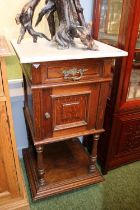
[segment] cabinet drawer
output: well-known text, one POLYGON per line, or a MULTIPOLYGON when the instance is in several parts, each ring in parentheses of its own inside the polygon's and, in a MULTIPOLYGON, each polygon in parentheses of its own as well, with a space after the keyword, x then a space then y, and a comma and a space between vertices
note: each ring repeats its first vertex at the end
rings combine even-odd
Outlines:
POLYGON ((96 62, 90 59, 85 59, 87 60, 79 60, 65 61, 61 62, 61 64, 60 66, 60 62, 52 62, 54 63, 49 62, 48 65, 48 70, 47 79, 43 81, 45 82, 46 81, 47 82, 48 80, 56 82, 68 82, 84 80, 90 79, 91 80, 100 76, 102 69, 102 64, 98 62, 96 62))
POLYGON ((26 76, 31 79, 33 84, 45 84, 67 82, 65 83, 76 81, 81 81, 98 79, 98 78, 102 77, 104 64, 103 60, 83 59, 85 60, 80 60, 60 61, 47 62, 38 64, 32 64, 32 79, 28 73, 28 69, 26 65, 23 65, 25 70, 26 76))

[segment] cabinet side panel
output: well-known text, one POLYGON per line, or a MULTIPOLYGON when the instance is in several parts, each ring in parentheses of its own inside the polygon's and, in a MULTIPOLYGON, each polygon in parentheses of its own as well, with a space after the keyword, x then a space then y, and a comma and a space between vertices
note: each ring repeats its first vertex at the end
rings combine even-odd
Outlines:
POLYGON ((101 129, 103 126, 104 113, 105 111, 107 98, 109 91, 109 83, 103 83, 102 85, 101 83, 100 94, 98 108, 97 114, 96 129, 101 129))
POLYGON ((34 133, 35 139, 41 139, 42 137, 42 122, 41 124, 42 120, 42 91, 39 89, 34 90, 32 91, 33 99, 33 106, 34 122, 34 133))

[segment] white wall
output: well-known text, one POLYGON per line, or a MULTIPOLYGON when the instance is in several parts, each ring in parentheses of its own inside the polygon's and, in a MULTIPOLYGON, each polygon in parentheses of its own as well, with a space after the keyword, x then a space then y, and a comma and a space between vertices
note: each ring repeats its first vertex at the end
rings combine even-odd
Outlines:
POLYGON ((25 122, 23 111, 23 107, 24 103, 22 99, 17 99, 19 100, 13 100, 11 101, 13 117, 15 133, 17 148, 18 148, 18 152, 20 159, 22 156, 22 150, 23 148, 27 148, 28 146, 28 141, 25 122))
MULTIPOLYGON (((30 0, 0 0, 0 35, 4 35, 8 39, 17 38, 17 37, 19 33, 20 26, 16 24, 15 20, 16 14, 20 12, 24 4, 30 0)), ((36 18, 38 13, 43 6, 44 4, 44 0, 43 1, 42 0, 36 10, 35 14, 35 18, 36 18)), ((43 31, 44 31, 44 21, 42 21, 39 25, 37 29, 43 31)))
POLYGON ((91 21, 92 21, 92 14, 93 8, 94 0, 81 0, 81 2, 80 0, 81 4, 84 9, 84 15, 87 23, 91 21))
MULTIPOLYGON (((20 12, 24 4, 30 0, 0 0, 0 35, 4 35, 5 36, 9 39, 17 38, 19 33, 20 26, 16 24, 15 19, 16 15, 20 12)), ((94 0, 81 0, 81 3, 84 9, 84 11, 86 22, 90 22, 92 19, 92 14, 93 4, 94 0)), ((48 34, 48 29, 47 22, 44 18, 36 29, 37 30, 42 32, 48 34)), ((37 17, 39 12, 44 5, 44 0, 41 0, 41 1, 37 7, 35 12, 34 21, 35 21, 37 17)), ((27 33, 26 36, 28 36, 27 33)))
POLYGON ((28 147, 28 142, 26 128, 24 115, 23 111, 24 101, 24 93, 22 84, 22 80, 18 80, 14 82, 11 82, 10 80, 9 84, 10 94, 12 110, 14 126, 15 134, 16 138, 16 142, 18 150, 19 157, 21 158, 22 156, 22 149, 28 147))

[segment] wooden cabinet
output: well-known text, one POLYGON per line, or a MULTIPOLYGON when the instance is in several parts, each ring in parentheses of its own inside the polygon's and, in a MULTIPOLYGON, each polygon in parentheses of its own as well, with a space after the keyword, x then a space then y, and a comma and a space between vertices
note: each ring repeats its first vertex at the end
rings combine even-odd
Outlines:
POLYGON ((108 52, 108 46, 101 43, 97 43, 100 49, 99 52, 91 51, 89 57, 89 51, 85 52, 83 49, 63 51, 49 47, 44 40, 36 45, 27 41, 20 46, 13 42, 15 48, 22 64, 24 82, 25 104, 24 108, 30 143, 30 147, 23 150, 23 153, 30 185, 33 200, 44 198, 56 194, 87 185, 103 181, 102 177, 96 166, 97 151, 97 147, 99 136, 104 130, 102 127, 106 102, 108 94, 110 81, 112 80, 111 73, 112 57, 112 50, 117 57, 123 52, 124 57, 127 53, 111 47, 111 52, 102 59, 102 54, 108 52), (92 146, 89 154, 77 137, 88 135, 92 134, 90 139, 92 146), (30 52, 27 57, 26 48, 29 44, 31 48, 30 52), (42 55, 43 48, 48 53, 42 55), (34 47, 36 47, 37 52, 33 52, 34 47), (80 54, 81 59, 75 57, 80 54), (40 56, 37 55, 40 51, 40 56), (66 58, 64 60, 59 58, 66 58), (76 52, 75 56, 72 55, 76 52), (67 55, 65 56, 65 51, 67 55))
MULTIPOLYGON (((110 69, 111 61, 109 59, 105 61, 100 59, 95 60, 89 59, 85 60, 79 61, 80 60, 65 62, 47 62, 39 65, 38 69, 32 65, 32 67, 29 63, 28 69, 29 67, 31 72, 27 75, 27 64, 22 64, 23 68, 26 85, 25 86, 25 95, 26 101, 25 101, 27 112, 31 116, 31 120, 33 123, 32 127, 34 127, 35 137, 35 142, 42 141, 40 140, 46 138, 45 142, 54 141, 53 139, 62 138, 63 134, 70 136, 70 132, 72 131, 74 137, 76 133, 84 132, 86 134, 94 132, 95 129, 102 129, 102 125, 103 113, 104 112, 100 113, 101 107, 99 111, 100 100, 106 100, 106 94, 108 91, 108 83, 111 79, 108 71, 106 74, 103 69, 110 69), (64 71, 70 72, 75 71, 74 67, 76 66, 76 72, 75 80, 72 76, 65 78, 64 71), (105 93, 105 97, 102 97, 103 93, 105 93), (79 75, 80 70, 83 72, 79 75), (26 82, 26 80, 30 81, 31 83, 26 82), (98 119, 96 121, 96 115, 98 119), (100 119, 98 116, 100 114, 100 119), (103 82, 107 82, 104 84, 103 82)), ((102 110, 106 106, 102 107, 102 110)))
POLYGON ((0 59, 0 209, 3 210, 11 209, 16 210, 25 210, 29 209, 29 206, 27 201, 26 194, 20 167, 16 148, 15 137, 13 127, 12 115, 9 95, 8 92, 8 87, 6 73, 6 67, 4 57, 1 56, 0 59))
MULTIPOLYGON (((118 19, 116 19, 117 24, 116 29, 117 33, 107 33, 104 27, 105 26, 102 19, 102 14, 107 18, 108 14, 111 17, 115 15, 114 13, 110 14, 110 9, 114 4, 114 0, 108 1, 109 5, 104 1, 96 1, 95 8, 94 8, 97 14, 98 20, 94 16, 96 25, 94 25, 93 32, 95 32, 96 38, 103 41, 116 46, 127 51, 128 51, 128 57, 124 58, 116 59, 115 64, 112 69, 114 73, 113 74, 113 79, 111 93, 108 98, 106 111, 105 114, 104 127, 106 131, 102 136, 99 144, 98 151, 98 158, 102 166, 103 172, 105 173, 109 170, 133 161, 140 160, 140 92, 140 40, 139 36, 140 16, 140 5, 138 0, 130 1, 123 0, 119 0, 115 1, 116 7, 121 9, 116 10, 117 15, 118 19)), ((113 23, 108 18, 108 24, 111 26, 113 23)))
POLYGON ((77 60, 38 63, 38 70, 34 64, 30 65, 22 64, 24 77, 25 91, 25 113, 27 124, 30 128, 29 131, 35 146, 37 155, 37 163, 34 161, 36 160, 31 149, 25 149, 23 154, 24 154, 25 163, 29 170, 28 174, 30 182, 35 179, 36 175, 38 177, 37 183, 32 181, 31 189, 33 198, 34 200, 68 190, 89 184, 95 183, 103 180, 96 167, 95 168, 96 150, 97 144, 94 145, 91 157, 87 154, 79 140, 75 138, 81 136, 89 134, 95 134, 92 138, 96 143, 99 138, 99 134, 103 132, 102 123, 109 83, 111 79, 109 74, 107 75, 104 69, 110 71, 111 60, 107 59, 105 62, 102 58, 98 60, 86 59, 81 61, 77 60), (39 185, 37 191, 33 190, 35 185, 39 185), (32 168, 29 160, 33 161, 33 166, 32 168), (27 65, 29 70, 27 75, 27 65), (42 189, 42 193, 39 193, 40 189, 42 189), (53 189, 50 188, 53 183, 53 189), (36 174, 33 171, 36 169, 36 174), (29 172, 32 171, 32 176, 29 172), (47 145, 51 143, 54 145, 47 145))

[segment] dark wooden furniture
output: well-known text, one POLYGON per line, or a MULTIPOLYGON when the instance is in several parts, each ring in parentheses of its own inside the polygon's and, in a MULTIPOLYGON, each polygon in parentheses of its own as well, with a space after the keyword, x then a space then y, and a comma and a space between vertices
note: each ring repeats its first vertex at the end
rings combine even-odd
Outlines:
POLYGON ((22 64, 24 82, 25 102, 25 106, 24 111, 27 124, 30 143, 29 148, 23 150, 23 154, 26 166, 32 194, 33 200, 40 199, 52 195, 87 185, 103 181, 102 177, 96 166, 97 152, 97 146, 100 134, 105 130, 102 127, 110 81, 112 80, 111 71, 112 60, 109 56, 126 56, 127 53, 106 45, 96 42, 99 47, 99 51, 85 51, 81 49, 70 49, 67 51, 61 51, 48 45, 44 40, 36 45, 27 41, 21 45, 17 45, 14 41, 13 43, 22 64), (90 153, 84 148, 78 137, 91 134, 90 140, 92 144, 90 153), (37 50, 33 52, 33 49, 37 50))
MULTIPOLYGON (((118 34, 107 34, 104 29, 103 19, 101 18, 104 14, 108 14, 109 10, 108 5, 105 4, 105 1, 95 1, 94 14, 97 14, 93 18, 93 37, 95 34, 95 38, 107 43, 114 45, 124 50, 128 51, 128 57, 116 59, 115 64, 112 69, 114 73, 113 78, 111 93, 108 98, 105 114, 104 127, 106 131, 101 137, 101 140, 98 145, 98 159, 102 166, 102 171, 105 173, 110 170, 114 168, 118 167, 124 164, 132 162, 140 159, 140 58, 140 44, 139 34, 140 18, 140 5, 139 0, 123 0, 121 3, 119 0, 115 3, 121 4, 121 10, 117 12, 120 14, 120 19, 118 19, 118 34)), ((104 20, 106 19, 104 15, 104 20)))
POLYGON ((27 199, 25 187, 24 185, 22 173, 18 157, 13 123, 11 106, 10 102, 8 86, 6 70, 5 56, 10 56, 11 54, 10 50, 6 41, 4 37, 0 37, 0 210, 30 210, 29 205, 27 199))
POLYGON ((96 161, 96 152, 99 135, 103 131, 102 127, 103 117, 108 91, 109 83, 111 79, 109 74, 111 62, 110 60, 91 60, 77 60, 41 63, 38 69, 31 65, 28 72, 26 65, 22 65, 23 67, 25 91, 25 114, 27 122, 31 132, 32 139, 36 149, 37 157, 37 161, 32 149, 25 149, 23 153, 26 164, 28 174, 31 185, 32 195, 34 200, 68 190, 90 184, 98 182, 103 180, 98 170, 95 165, 96 161), (78 139, 74 138, 89 134, 94 134, 90 141, 94 142, 91 155, 88 155, 81 144, 78 139), (82 76, 82 79, 78 83, 79 75, 75 76, 75 80, 71 82, 71 79, 63 77, 63 71, 69 71, 76 66, 77 69, 86 69, 82 76))

